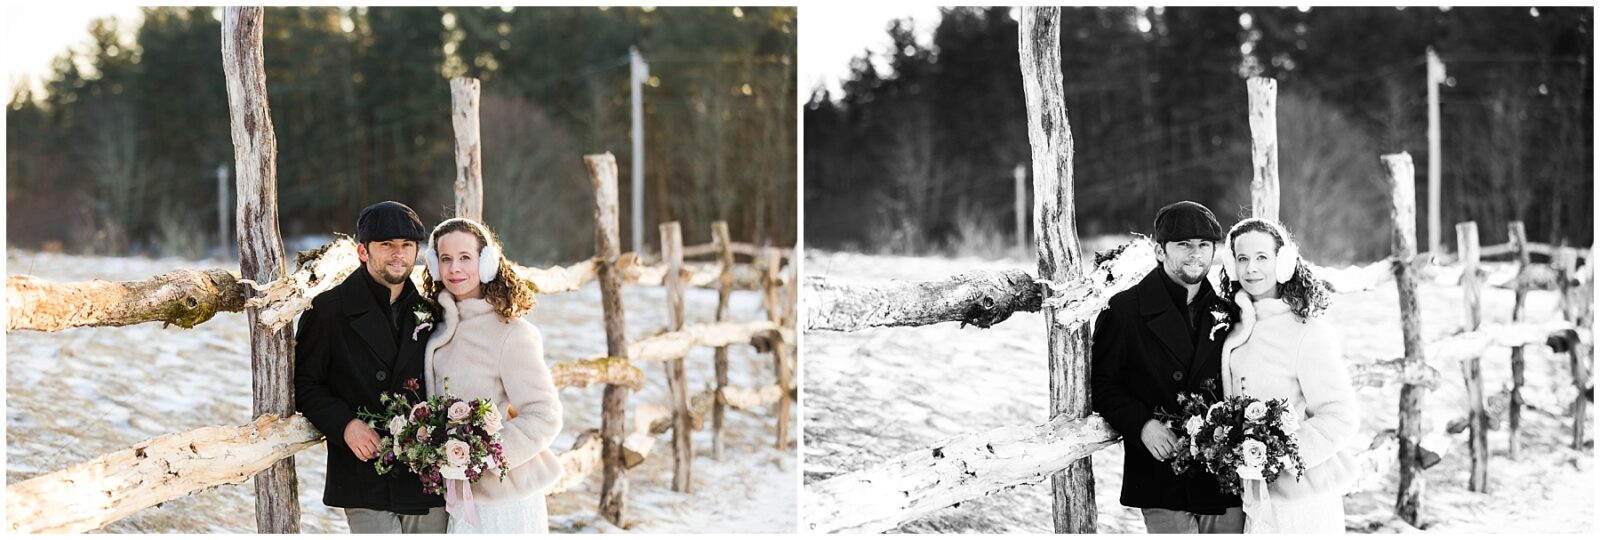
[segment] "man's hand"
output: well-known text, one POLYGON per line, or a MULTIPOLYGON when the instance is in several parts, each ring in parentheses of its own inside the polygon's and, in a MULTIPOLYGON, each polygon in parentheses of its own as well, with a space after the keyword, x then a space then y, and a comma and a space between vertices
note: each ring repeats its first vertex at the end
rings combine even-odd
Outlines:
POLYGON ((344 441, 359 460, 368 461, 377 456, 380 438, 376 432, 363 421, 356 419, 351 421, 345 426, 344 441))
POLYGON ((1151 419, 1142 427, 1141 439, 1150 454, 1160 461, 1166 461, 1172 458, 1178 449, 1178 439, 1166 426, 1157 420, 1151 419))

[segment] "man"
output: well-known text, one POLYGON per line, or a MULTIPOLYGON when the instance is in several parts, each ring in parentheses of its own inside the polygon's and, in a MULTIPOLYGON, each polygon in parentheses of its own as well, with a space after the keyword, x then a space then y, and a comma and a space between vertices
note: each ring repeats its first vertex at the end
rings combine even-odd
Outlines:
POLYGON ((418 243, 427 237, 422 224, 411 208, 397 202, 381 202, 363 209, 357 221, 357 254, 363 266, 334 288, 314 298, 311 309, 302 314, 297 331, 295 378, 296 407, 327 437, 328 459, 323 504, 343 508, 352 533, 445 533, 448 525, 442 497, 425 493, 419 478, 401 465, 382 477, 376 473, 373 460, 381 454, 379 433, 357 417, 357 411, 383 412, 379 396, 386 392, 404 392, 408 380, 423 381, 424 351, 429 332, 417 332, 417 312, 427 305, 409 277, 418 255, 418 243))
POLYGON ((1134 287, 1112 297, 1106 310, 1097 318, 1092 345, 1092 406, 1122 436, 1125 455, 1121 505, 1141 508, 1149 533, 1243 533, 1244 517, 1239 496, 1222 493, 1214 477, 1195 468, 1182 475, 1174 474, 1168 462, 1179 450, 1178 436, 1153 416, 1158 407, 1168 412, 1179 411, 1176 397, 1179 392, 1207 393, 1220 399, 1221 344, 1226 331, 1210 332, 1219 321, 1211 313, 1220 301, 1206 277, 1223 232, 1213 214, 1201 204, 1185 201, 1163 207, 1155 218, 1154 237, 1159 265, 1134 287))

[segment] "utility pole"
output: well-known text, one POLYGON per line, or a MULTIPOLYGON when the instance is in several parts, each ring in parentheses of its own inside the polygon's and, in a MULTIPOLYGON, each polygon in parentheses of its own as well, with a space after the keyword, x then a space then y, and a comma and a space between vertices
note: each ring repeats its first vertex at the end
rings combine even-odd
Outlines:
POLYGON ((636 46, 629 50, 631 80, 632 152, 631 156, 632 176, 632 207, 631 248, 635 253, 644 254, 643 234, 644 216, 644 165, 642 84, 649 76, 649 66, 642 58, 636 46))
POLYGON ((1428 146, 1429 158, 1428 181, 1428 248, 1435 260, 1442 254, 1440 229, 1441 217, 1440 203, 1441 199, 1441 180, 1442 170, 1439 85, 1446 79, 1445 67, 1433 49, 1429 47, 1426 53, 1427 73, 1428 125, 1428 146))

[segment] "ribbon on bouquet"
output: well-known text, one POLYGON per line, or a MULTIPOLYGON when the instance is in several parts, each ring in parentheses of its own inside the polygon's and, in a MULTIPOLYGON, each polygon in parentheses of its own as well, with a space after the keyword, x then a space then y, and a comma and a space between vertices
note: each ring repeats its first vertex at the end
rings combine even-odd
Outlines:
POLYGON ((462 519, 474 529, 478 528, 477 517, 470 484, 467 480, 446 479, 446 511, 454 519, 462 519))
POLYGON ((1278 532, 1272 517, 1270 506, 1271 499, 1268 484, 1264 479, 1242 479, 1247 494, 1242 498, 1247 522, 1246 533, 1257 532, 1264 532, 1271 533, 1278 532))

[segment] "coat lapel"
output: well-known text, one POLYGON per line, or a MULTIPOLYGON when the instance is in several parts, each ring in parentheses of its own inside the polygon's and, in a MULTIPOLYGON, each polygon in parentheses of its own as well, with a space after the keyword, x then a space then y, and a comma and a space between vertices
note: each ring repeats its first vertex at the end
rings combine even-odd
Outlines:
MULTIPOLYGON (((351 316, 350 325, 376 358, 378 365, 391 369, 396 350, 391 327, 365 283, 356 282, 345 288, 343 302, 346 315, 351 316)), ((353 274, 348 280, 360 280, 365 278, 358 274, 353 274)))
POLYGON ((1158 267, 1137 285, 1141 315, 1146 316, 1146 325, 1166 349, 1171 360, 1180 367, 1189 367, 1189 359, 1193 358, 1194 347, 1189 338, 1190 334, 1184 316, 1173 303, 1159 275, 1162 270, 1158 267))
POLYGON ((427 345, 431 332, 437 329, 438 322, 434 321, 434 326, 420 332, 416 331, 417 323, 416 318, 413 314, 420 307, 426 305, 419 294, 413 293, 413 301, 404 306, 405 311, 402 315, 401 328, 403 332, 400 343, 397 360, 390 377, 390 385, 392 389, 398 390, 406 374, 416 372, 416 364, 421 362, 423 348, 427 345))
MULTIPOLYGON (((1212 330, 1219 321, 1213 314, 1213 309, 1208 307, 1201 312, 1204 325, 1200 328, 1204 333, 1200 342, 1186 380, 1192 381, 1197 385, 1202 381, 1198 380, 1201 373, 1216 373, 1221 354, 1221 348, 1229 333, 1227 329, 1219 330, 1213 335, 1212 330)), ((1202 287, 1211 288, 1209 281, 1202 283, 1202 287)), ((1217 302, 1217 297, 1213 294, 1210 301, 1217 302)), ((1219 391, 1222 387, 1219 380, 1218 387, 1219 391)))

